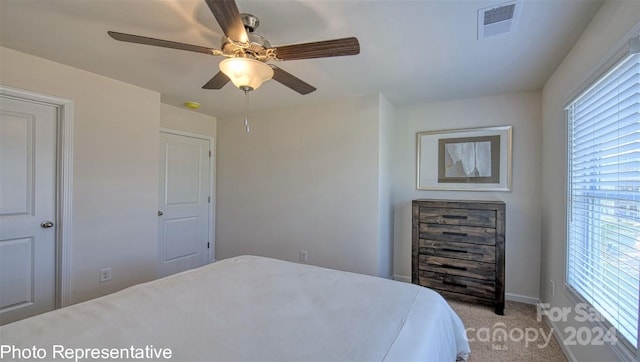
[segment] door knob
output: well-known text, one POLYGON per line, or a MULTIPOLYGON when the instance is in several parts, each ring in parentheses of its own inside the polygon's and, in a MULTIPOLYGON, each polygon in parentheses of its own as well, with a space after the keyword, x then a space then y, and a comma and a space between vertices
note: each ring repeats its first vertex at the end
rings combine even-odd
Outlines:
POLYGON ((162 211, 158 211, 157 215, 158 213, 158 216, 162 216, 163 214, 163 212, 162 211))
POLYGON ((43 228, 50 228, 54 226, 54 223, 51 221, 44 221, 39 225, 43 228))

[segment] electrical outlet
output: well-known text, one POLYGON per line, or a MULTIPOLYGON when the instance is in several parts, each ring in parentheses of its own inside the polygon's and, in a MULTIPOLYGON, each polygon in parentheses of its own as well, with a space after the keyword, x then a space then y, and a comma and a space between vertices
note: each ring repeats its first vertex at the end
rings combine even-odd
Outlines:
POLYGON ((100 270, 100 283, 110 281, 111 279, 111 268, 109 267, 110 268, 105 268, 100 270))
POLYGON ((305 250, 301 250, 299 254, 299 257, 300 261, 305 262, 305 264, 308 260, 308 252, 305 250))
POLYGON ((553 280, 550 280, 551 290, 551 296, 553 297, 555 294, 555 284, 553 280))

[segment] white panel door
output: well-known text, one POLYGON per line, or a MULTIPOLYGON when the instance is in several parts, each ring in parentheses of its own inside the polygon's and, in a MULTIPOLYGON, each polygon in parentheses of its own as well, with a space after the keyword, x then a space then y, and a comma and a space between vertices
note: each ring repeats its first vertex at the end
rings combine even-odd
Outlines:
POLYGON ((4 324, 54 309, 56 297, 55 289, 56 285, 56 163, 57 107, 41 104, 0 95, 0 324, 4 324))
POLYGON ((159 219, 159 256, 158 277, 164 276, 204 265, 209 262, 209 237, 210 167, 209 140, 162 132, 160 136, 160 203, 158 215, 159 219))

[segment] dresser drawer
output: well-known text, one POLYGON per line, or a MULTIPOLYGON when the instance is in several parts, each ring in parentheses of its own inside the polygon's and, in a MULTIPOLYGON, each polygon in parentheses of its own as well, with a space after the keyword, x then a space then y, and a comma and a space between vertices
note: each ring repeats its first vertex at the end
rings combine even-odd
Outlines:
POLYGON ((492 210, 476 210, 466 209, 444 208, 440 208, 420 207, 419 214, 419 221, 425 223, 464 226, 474 226, 495 228, 496 222, 496 212, 492 210))
POLYGON ((470 261, 450 258, 438 257, 423 255, 419 255, 419 269, 433 272, 466 277, 484 280, 495 280, 495 264, 470 261))
POLYGON ((472 295, 476 297, 483 298, 490 300, 495 298, 495 283, 457 276, 437 273, 421 270, 420 272, 420 285, 439 290, 447 291, 462 294, 472 295))
POLYGON ((489 263, 495 263, 495 245, 483 245, 444 241, 423 239, 419 239, 419 254, 434 256, 446 257, 465 260, 489 263))
POLYGON ((466 243, 490 245, 495 245, 496 241, 496 229, 483 227, 458 226, 433 224, 419 223, 419 238, 422 239, 446 241, 466 243))

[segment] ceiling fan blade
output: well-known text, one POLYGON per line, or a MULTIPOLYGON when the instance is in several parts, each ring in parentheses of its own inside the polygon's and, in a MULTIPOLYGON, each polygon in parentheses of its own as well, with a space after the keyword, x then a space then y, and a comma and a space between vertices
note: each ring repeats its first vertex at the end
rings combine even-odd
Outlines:
POLYGON ((272 79, 303 95, 308 94, 316 90, 316 88, 278 67, 271 65, 274 71, 272 79))
POLYGON ((221 52, 218 50, 200 46, 177 42, 129 34, 111 31, 107 32, 113 39, 126 42, 142 44, 155 46, 175 49, 195 52, 213 55, 217 55, 216 52, 221 52))
POLYGON ((206 0, 206 2, 220 26, 226 36, 234 41, 245 42, 249 40, 237 6, 234 0, 206 0))
POLYGON ((206 89, 220 89, 226 85, 230 80, 225 74, 220 71, 201 88, 206 89))
POLYGON ((346 38, 316 42, 288 45, 284 46, 274 47, 277 59, 284 60, 291 60, 329 57, 355 55, 359 54, 360 50, 358 39, 354 37, 346 38))

